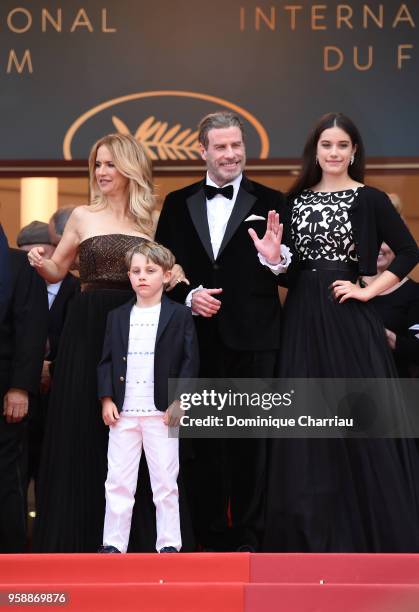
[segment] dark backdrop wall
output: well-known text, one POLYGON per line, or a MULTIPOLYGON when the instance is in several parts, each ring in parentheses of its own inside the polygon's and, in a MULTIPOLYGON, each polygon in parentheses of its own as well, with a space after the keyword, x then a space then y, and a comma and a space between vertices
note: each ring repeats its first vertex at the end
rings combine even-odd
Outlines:
POLYGON ((23 1, 2 0, 0 7, 0 119, 1 123, 0 160, 4 166, 6 160, 84 160, 93 141, 103 134, 115 130, 134 134, 143 141, 154 160, 185 161, 198 158, 195 127, 201 115, 219 108, 233 109, 241 114, 246 123, 249 157, 281 160, 299 157, 308 130, 318 116, 333 109, 348 113, 361 127, 369 157, 419 159, 418 117, 419 83, 419 51, 418 44, 419 2, 398 0, 329 2, 262 0, 139 0, 23 1))

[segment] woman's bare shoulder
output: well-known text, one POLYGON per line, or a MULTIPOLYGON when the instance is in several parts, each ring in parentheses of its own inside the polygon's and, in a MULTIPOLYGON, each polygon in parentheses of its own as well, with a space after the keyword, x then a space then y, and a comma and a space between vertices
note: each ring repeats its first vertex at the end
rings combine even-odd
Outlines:
POLYGON ((88 205, 80 205, 75 207, 70 216, 67 222, 64 234, 65 237, 72 237, 72 241, 76 244, 78 244, 85 238, 86 230, 89 234, 92 216, 88 205))
POLYGON ((85 233, 83 230, 90 226, 95 226, 102 217, 101 212, 98 208, 90 205, 80 205, 75 208, 70 217, 69 221, 71 220, 73 226, 78 229, 82 230, 81 233, 85 233))
POLYGON ((86 204, 83 205, 80 205, 76 206, 71 214, 70 218, 73 218, 74 220, 83 219, 93 211, 91 209, 92 207, 86 204))

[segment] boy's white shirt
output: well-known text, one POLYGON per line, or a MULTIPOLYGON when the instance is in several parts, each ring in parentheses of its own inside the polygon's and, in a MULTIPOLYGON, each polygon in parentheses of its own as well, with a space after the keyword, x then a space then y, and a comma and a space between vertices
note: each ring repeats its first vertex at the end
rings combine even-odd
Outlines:
POLYGON ((127 359, 127 367, 125 385, 125 394, 122 412, 125 416, 141 416, 164 415, 156 407, 154 403, 154 360, 156 337, 161 308, 160 302, 152 307, 139 307, 135 303, 131 309, 127 359))

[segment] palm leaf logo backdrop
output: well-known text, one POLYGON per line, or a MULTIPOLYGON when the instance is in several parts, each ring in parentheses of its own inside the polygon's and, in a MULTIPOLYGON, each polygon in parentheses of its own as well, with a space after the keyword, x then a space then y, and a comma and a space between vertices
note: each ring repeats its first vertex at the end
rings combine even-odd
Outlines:
POLYGON ((208 113, 223 109, 232 111, 240 116, 245 123, 248 150, 251 156, 266 159, 269 153, 269 138, 265 128, 259 120, 247 110, 230 101, 208 94, 196 92, 172 90, 160 90, 156 91, 143 91, 111 99, 94 106, 79 116, 66 131, 63 142, 63 155, 65 160, 84 159, 92 143, 110 131, 110 126, 119 133, 134 136, 143 146, 152 161, 188 161, 201 159, 197 128, 188 125, 196 126, 201 118, 208 113), (178 109, 182 117, 180 122, 177 117, 178 109), (132 129, 132 125, 137 125, 136 130, 132 129))
MULTIPOLYGON (((193 131, 189 128, 183 130, 180 122, 171 127, 165 122, 156 120, 154 116, 150 116, 141 122, 133 135, 143 146, 147 154, 151 160, 177 160, 200 159, 198 136, 198 130, 193 131)), ((118 117, 112 115, 112 121, 116 129, 120 134, 131 135, 130 131, 126 124, 118 117)))

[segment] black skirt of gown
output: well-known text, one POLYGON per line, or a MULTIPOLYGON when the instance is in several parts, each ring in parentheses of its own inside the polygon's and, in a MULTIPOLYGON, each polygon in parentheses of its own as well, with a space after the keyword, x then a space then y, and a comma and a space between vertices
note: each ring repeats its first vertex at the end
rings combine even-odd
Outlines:
MULTIPOLYGON (((373 439, 313 439, 274 439, 269 441, 266 523, 263 550, 269 551, 312 552, 419 552, 419 530, 416 498, 417 452, 413 440, 373 439)), ((353 273, 327 270, 303 270, 287 297, 283 317, 280 376, 295 378, 382 378, 398 376, 386 341, 383 327, 370 304, 352 300, 339 304, 331 299, 329 287, 334 280, 347 278, 353 281, 353 273)))
MULTIPOLYGON (((83 292, 73 300, 63 329, 56 361, 46 425, 37 496, 37 518, 35 524, 33 547, 34 552, 95 552, 102 543, 105 503, 105 483, 107 472, 108 429, 103 423, 101 416, 101 404, 97 397, 96 368, 101 356, 107 316, 108 312, 131 299, 133 294, 127 285, 124 253, 141 239, 122 235, 96 236, 80 245, 80 268, 81 280, 90 282, 89 290, 83 292), (118 285, 118 289, 92 288, 93 283, 104 277, 112 277, 108 285, 118 285)), ((141 552, 154 552, 156 539, 155 512, 147 466, 143 453, 141 461, 129 550, 141 552)), ((183 550, 193 550, 194 541, 179 477, 179 486, 183 550)))

